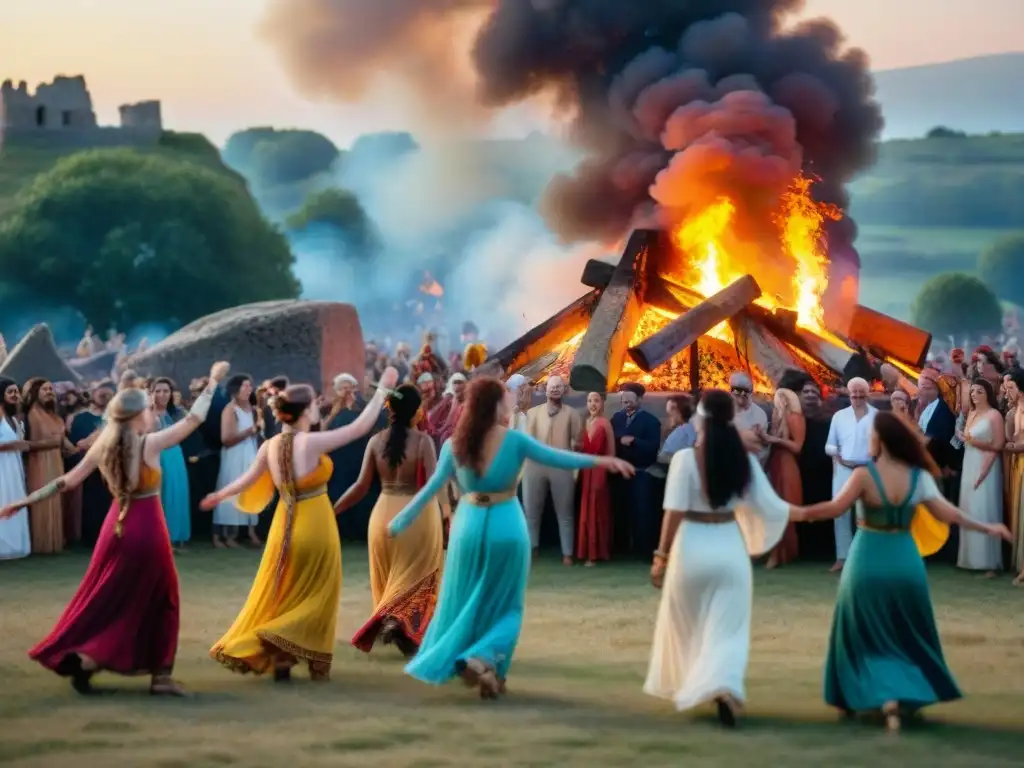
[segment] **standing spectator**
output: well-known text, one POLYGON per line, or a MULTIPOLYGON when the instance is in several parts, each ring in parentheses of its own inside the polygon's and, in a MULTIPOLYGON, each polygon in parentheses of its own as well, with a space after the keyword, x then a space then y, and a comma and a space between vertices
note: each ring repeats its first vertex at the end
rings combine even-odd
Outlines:
MULTIPOLYGON (((58 416, 56 394, 52 383, 41 378, 32 378, 24 385, 22 393, 29 445, 26 475, 26 490, 31 494, 62 476, 64 472, 62 449, 72 447, 66 442, 64 421, 58 416)), ((59 493, 30 506, 30 524, 33 554, 47 554, 61 552, 66 547, 61 499, 59 493)))
POLYGON ((612 484, 616 547, 619 551, 628 551, 645 560, 651 559, 660 535, 661 501, 654 495, 655 479, 647 470, 656 463, 661 439, 661 426, 659 420, 641 407, 646 390, 640 383, 627 382, 620 387, 621 410, 612 415, 611 422, 615 438, 616 456, 635 467, 636 473, 633 478, 619 477, 612 484))
MULTIPOLYGON (((0 377, 0 394, 2 398, 0 414, 0 507, 26 496, 23 453, 28 450, 28 444, 24 439, 24 427, 19 418, 21 395, 16 383, 7 377, 0 377)), ((0 521, 0 560, 16 559, 28 556, 31 550, 28 508, 22 508, 11 517, 0 521)))
MULTIPOLYGON (((995 389, 986 378, 976 377, 970 388, 970 410, 965 428, 957 436, 965 445, 959 506, 968 518, 983 524, 999 524, 1003 517, 1003 495, 1001 453, 1005 440, 1003 420, 997 406, 995 389)), ((961 530, 957 566, 969 570, 982 571, 987 578, 994 577, 1002 567, 1002 547, 998 540, 970 530, 961 530)))
MULTIPOLYGON (((247 471, 255 459, 257 451, 257 436, 260 430, 251 401, 253 386, 251 378, 245 374, 235 374, 228 379, 225 389, 230 401, 221 414, 221 459, 217 485, 218 490, 233 482, 247 471)), ((238 548, 237 539, 240 527, 248 528, 250 542, 255 546, 261 545, 254 528, 259 518, 240 511, 231 500, 218 504, 213 517, 215 529, 212 539, 215 548, 238 548)))
POLYGON ((762 465, 767 461, 769 446, 764 439, 768 426, 768 420, 765 411, 753 402, 753 384, 750 376, 746 372, 736 371, 730 377, 730 390, 735 406, 734 424, 751 453, 753 453, 762 465))
MULTIPOLYGON (((577 535, 576 558, 584 561, 585 566, 594 566, 597 560, 607 561, 611 558, 612 525, 607 471, 602 467, 580 470, 579 479, 581 494, 579 528, 577 535)), ((587 395, 587 417, 581 433, 581 452, 589 455, 615 457, 614 433, 610 422, 604 415, 606 397, 604 393, 592 392, 587 395)))
MULTIPOLYGON (((792 506, 799 506, 803 504, 802 484, 798 459, 806 437, 806 426, 799 398, 792 390, 780 387, 776 391, 770 432, 764 437, 770 448, 766 469, 768 477, 777 495, 792 506)), ((781 540, 772 550, 766 563, 766 568, 772 569, 780 565, 784 565, 797 559, 799 548, 798 538, 794 522, 790 521, 781 540)))

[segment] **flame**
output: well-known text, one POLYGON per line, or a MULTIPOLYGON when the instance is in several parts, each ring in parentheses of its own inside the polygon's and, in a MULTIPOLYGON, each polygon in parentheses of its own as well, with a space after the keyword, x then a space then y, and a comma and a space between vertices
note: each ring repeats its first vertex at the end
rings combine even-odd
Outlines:
POLYGON ((437 298, 444 297, 444 290, 440 283, 428 272, 424 272, 424 276, 419 288, 419 292, 437 298))
MULTIPOLYGON (((824 219, 839 219, 843 213, 834 206, 815 202, 810 194, 812 180, 799 175, 781 200, 780 209, 773 222, 779 231, 779 246, 796 263, 792 279, 793 301, 789 308, 795 312, 797 325, 845 347, 845 342, 827 331, 824 322, 822 298, 828 286, 828 260, 823 229, 824 219)), ((730 252, 727 243, 732 232, 737 209, 734 200, 722 195, 695 215, 684 220, 673 232, 674 244, 687 256, 689 269, 687 285, 705 297, 712 296, 751 271, 740 258, 730 252)), ((707 334, 722 341, 733 341, 728 323, 721 323, 707 334)), ((779 309, 780 301, 775 297, 763 294, 755 303, 769 310, 779 309)))

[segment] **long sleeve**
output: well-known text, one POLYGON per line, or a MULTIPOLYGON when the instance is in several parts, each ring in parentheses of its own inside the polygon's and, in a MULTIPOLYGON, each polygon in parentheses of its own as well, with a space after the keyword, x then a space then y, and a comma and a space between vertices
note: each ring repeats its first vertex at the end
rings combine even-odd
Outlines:
POLYGON ((836 413, 832 418, 830 422, 830 426, 825 446, 825 453, 829 456, 839 456, 841 448, 839 444, 839 431, 837 427, 837 419, 840 413, 836 413))
POLYGON ((519 433, 509 433, 508 437, 519 440, 523 457, 539 464, 559 469, 575 470, 592 468, 597 465, 598 457, 586 454, 552 448, 527 435, 519 433))
POLYGON ((389 534, 395 536, 401 533, 414 522, 427 504, 435 498, 450 477, 454 469, 454 461, 450 442, 445 442, 441 449, 437 465, 427 482, 410 501, 407 505, 392 521, 388 527, 389 534))
POLYGON ((642 423, 637 425, 638 429, 632 446, 635 459, 634 464, 638 467, 646 467, 656 462, 660 440, 660 422, 652 414, 645 414, 642 423))
POLYGON ((789 503, 779 497, 757 459, 749 455, 751 481, 740 503, 736 509, 736 520, 743 534, 748 553, 754 557, 770 550, 780 541, 789 521, 789 503))

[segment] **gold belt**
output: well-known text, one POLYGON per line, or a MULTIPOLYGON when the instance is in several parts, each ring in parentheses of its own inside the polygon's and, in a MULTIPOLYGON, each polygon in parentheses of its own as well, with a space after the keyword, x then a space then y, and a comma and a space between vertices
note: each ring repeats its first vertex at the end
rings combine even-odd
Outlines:
POLYGON ((463 495, 462 499, 475 506, 484 507, 490 507, 515 498, 517 494, 515 490, 506 490, 488 493, 482 492, 473 492, 463 495))
POLYGON ((418 492, 418 488, 411 484, 403 483, 392 483, 390 484, 382 484, 381 492, 385 495, 413 495, 418 492))
POLYGON ((701 524, 710 524, 715 525, 733 522, 736 520, 734 511, 706 512, 698 512, 684 511, 679 514, 684 521, 701 524))
POLYGON ((321 485, 311 489, 297 493, 295 497, 296 501, 303 501, 315 498, 322 495, 326 495, 328 493, 328 489, 326 485, 321 485))
POLYGON ((153 489, 136 492, 134 492, 129 496, 131 501, 155 497, 160 494, 160 488, 155 488, 153 489))

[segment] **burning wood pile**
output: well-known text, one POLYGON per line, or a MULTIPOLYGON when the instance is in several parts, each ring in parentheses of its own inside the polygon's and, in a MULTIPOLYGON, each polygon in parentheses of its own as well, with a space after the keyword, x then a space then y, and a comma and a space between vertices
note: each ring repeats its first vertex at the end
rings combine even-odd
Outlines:
MULTIPOLYGON (((828 210, 814 209, 804 185, 797 187, 805 208, 793 211, 782 227, 785 250, 796 258, 788 297, 767 293, 758 280, 777 286, 783 283, 773 269, 745 272, 743 259, 730 259, 725 230, 729 227, 729 200, 723 200, 673 230, 634 230, 617 265, 591 260, 585 267, 581 282, 592 290, 489 358, 481 372, 501 376, 519 373, 536 382, 558 373, 577 391, 609 391, 626 381, 638 381, 651 391, 690 391, 725 386, 731 371, 748 369, 758 392, 771 393, 785 370, 803 369, 825 388, 834 388, 855 375, 877 382, 880 364, 886 361, 914 380, 923 364, 931 341, 930 334, 856 303, 856 277, 851 290, 829 300, 840 307, 828 313, 823 305, 830 272, 820 225, 828 210), (840 316, 842 328, 826 328, 825 317, 840 316)), ((778 271, 786 274, 782 259, 778 271)))

